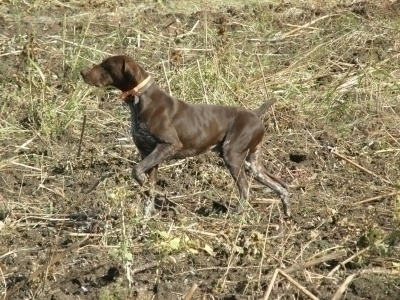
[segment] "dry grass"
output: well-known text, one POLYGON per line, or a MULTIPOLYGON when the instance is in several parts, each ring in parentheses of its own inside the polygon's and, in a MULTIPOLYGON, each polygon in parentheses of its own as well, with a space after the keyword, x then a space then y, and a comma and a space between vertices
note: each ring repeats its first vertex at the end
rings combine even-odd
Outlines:
POLYGON ((346 294, 347 299, 386 299, 398 295, 400 192, 400 126, 399 54, 400 50, 400 5, 396 0, 377 4, 366 1, 287 1, 254 1, 244 6, 238 1, 218 1, 211 4, 204 1, 90 1, 48 1, 8 1, 0 4, 0 68, 2 97, 0 101, 0 241, 0 295, 11 294, 12 299, 76 299, 77 295, 90 299, 182 299, 192 286, 195 299, 276 299, 330 298, 346 294), (237 202, 237 191, 228 173, 213 155, 171 162, 160 167, 159 198, 175 208, 146 221, 142 217, 142 201, 146 194, 130 177, 130 167, 139 159, 129 136, 129 115, 118 102, 115 91, 94 89, 84 84, 78 75, 82 68, 118 52, 132 55, 153 75, 164 89, 186 102, 235 105, 255 108, 271 95, 280 100, 264 120, 267 130, 264 161, 269 169, 295 186, 292 203, 294 220, 283 220, 277 197, 255 189, 252 202, 256 208, 241 216, 211 210, 214 201, 237 202), (89 194, 81 193, 103 175, 110 172, 114 175, 103 179, 95 190, 89 194), (87 118, 81 156, 77 156, 84 114, 87 118), (296 155, 304 160, 296 162, 296 155))

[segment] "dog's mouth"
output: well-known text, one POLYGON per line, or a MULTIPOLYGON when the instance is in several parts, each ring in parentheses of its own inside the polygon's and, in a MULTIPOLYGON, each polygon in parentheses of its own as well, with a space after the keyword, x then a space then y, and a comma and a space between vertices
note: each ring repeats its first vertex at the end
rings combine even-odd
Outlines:
POLYGON ((93 81, 86 77, 87 76, 82 76, 83 79, 85 83, 90 84, 88 85, 94 86, 100 88, 106 86, 102 83, 97 81, 93 81))
POLYGON ((94 78, 96 77, 92 76, 90 71, 81 71, 81 76, 84 82, 92 86, 99 87, 103 87, 104 85, 99 78, 94 78))

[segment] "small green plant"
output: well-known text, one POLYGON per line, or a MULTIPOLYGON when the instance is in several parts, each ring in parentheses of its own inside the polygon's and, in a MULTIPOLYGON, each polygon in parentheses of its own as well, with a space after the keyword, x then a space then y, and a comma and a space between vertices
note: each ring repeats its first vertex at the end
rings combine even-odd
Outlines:
POLYGON ((193 254, 197 254, 198 252, 197 247, 197 243, 188 236, 184 234, 180 234, 179 236, 175 236, 169 232, 165 231, 158 231, 158 230, 154 232, 154 244, 160 253, 169 254, 178 252, 187 251, 193 254))
POLYGON ((120 211, 122 230, 122 235, 118 247, 110 251, 110 255, 112 258, 119 259, 125 264, 133 261, 133 255, 131 251, 130 252, 131 245, 129 237, 127 236, 126 229, 129 224, 126 223, 125 215, 126 205, 126 200, 128 199, 129 193, 125 187, 117 187, 111 190, 108 194, 109 204, 112 210, 116 208, 120 211))
POLYGON ((130 244, 128 240, 127 239, 123 239, 119 244, 119 247, 114 249, 110 251, 110 256, 115 259, 119 259, 124 263, 128 262, 132 262, 133 258, 133 254, 130 251, 130 244))

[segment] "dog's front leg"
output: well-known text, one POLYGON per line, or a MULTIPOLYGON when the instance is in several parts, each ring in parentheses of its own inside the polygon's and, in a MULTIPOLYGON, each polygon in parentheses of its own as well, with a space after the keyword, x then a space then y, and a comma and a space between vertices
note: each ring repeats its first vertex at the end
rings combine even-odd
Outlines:
POLYGON ((157 174, 157 167, 159 163, 169 158, 175 154, 178 148, 182 146, 177 147, 176 145, 168 144, 158 144, 152 153, 146 157, 133 168, 132 176, 137 180, 140 185, 144 184, 146 178, 145 173, 148 173, 149 177, 149 194, 150 192, 149 198, 145 201, 144 210, 144 216, 148 217, 152 214, 155 209, 154 205, 155 199, 155 182, 157 174))
POLYGON ((146 157, 135 166, 134 167, 132 173, 133 178, 141 185, 145 184, 146 178, 145 173, 156 166, 163 161, 173 156, 182 146, 182 144, 170 144, 162 143, 157 145, 153 152, 146 157))
POLYGON ((152 214, 155 210, 155 187, 157 179, 158 164, 154 167, 149 169, 146 173, 148 178, 149 188, 149 195, 148 199, 145 200, 144 211, 144 216, 147 217, 151 216, 152 214))

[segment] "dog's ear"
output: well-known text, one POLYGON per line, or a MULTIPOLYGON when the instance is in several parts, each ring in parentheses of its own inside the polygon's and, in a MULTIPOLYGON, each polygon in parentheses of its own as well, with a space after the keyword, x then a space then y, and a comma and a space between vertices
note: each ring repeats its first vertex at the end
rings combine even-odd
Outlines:
POLYGON ((132 59, 129 57, 123 57, 122 68, 122 73, 123 77, 129 84, 133 84, 135 86, 137 85, 146 78, 147 78, 148 74, 145 70, 132 59))
POLYGON ((127 61, 125 60, 127 59, 123 58, 122 67, 122 73, 125 78, 131 81, 136 82, 137 80, 137 74, 136 65, 133 65, 127 61))

